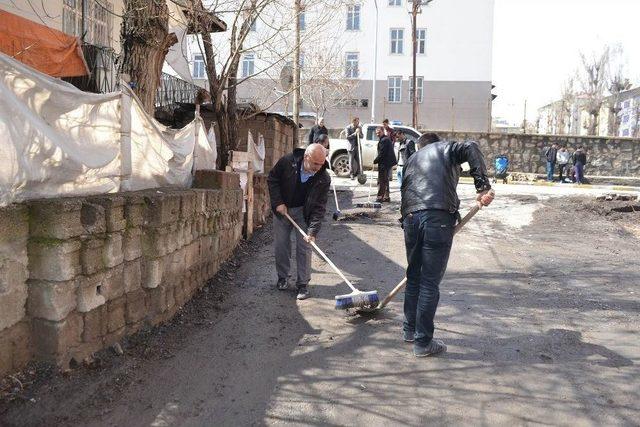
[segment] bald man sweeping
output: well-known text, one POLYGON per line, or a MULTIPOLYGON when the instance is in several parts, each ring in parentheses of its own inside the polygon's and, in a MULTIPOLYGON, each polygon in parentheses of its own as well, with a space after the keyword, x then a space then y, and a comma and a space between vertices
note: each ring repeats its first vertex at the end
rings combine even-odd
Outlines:
POLYGON ((327 166, 326 159, 327 151, 321 144, 313 143, 305 149, 300 148, 294 149, 293 153, 283 156, 268 174, 268 185, 272 209, 274 213, 274 240, 276 267, 278 278, 276 287, 280 290, 287 290, 290 269, 291 247, 291 232, 296 234, 297 299, 302 300, 309 297, 308 285, 310 280, 312 248, 302 235, 294 230, 294 225, 283 215, 287 212, 301 228, 307 231, 310 240, 314 240, 320 230, 325 213, 331 179, 326 170, 327 166))

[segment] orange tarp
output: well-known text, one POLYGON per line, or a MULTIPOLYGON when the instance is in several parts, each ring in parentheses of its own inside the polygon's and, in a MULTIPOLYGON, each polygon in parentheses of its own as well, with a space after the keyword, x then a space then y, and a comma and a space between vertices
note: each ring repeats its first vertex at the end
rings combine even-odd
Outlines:
POLYGON ((82 52, 78 38, 0 9, 0 51, 22 62, 39 71, 54 77, 68 77, 81 76, 89 74, 82 52))

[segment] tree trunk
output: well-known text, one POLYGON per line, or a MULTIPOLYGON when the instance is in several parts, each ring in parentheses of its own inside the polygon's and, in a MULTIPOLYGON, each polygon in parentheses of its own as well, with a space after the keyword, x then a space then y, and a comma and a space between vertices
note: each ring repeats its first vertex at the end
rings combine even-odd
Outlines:
POLYGON ((121 29, 122 49, 122 62, 120 66, 120 74, 128 74, 131 87, 140 99, 146 112, 154 116, 156 91, 160 84, 162 68, 167 52, 172 45, 178 42, 176 35, 168 32, 168 20, 169 16, 166 2, 153 0, 125 0, 125 11, 121 29))

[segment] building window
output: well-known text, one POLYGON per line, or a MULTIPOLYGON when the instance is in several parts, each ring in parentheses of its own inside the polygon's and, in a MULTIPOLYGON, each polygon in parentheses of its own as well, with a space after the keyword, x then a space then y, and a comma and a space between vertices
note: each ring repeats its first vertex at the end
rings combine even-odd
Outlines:
POLYGON ((346 29, 352 31, 360 31, 360 17, 361 5, 352 5, 347 7, 347 24, 346 29))
POLYGON ((622 132, 622 136, 624 137, 628 137, 629 135, 629 129, 623 129, 622 132))
POLYGON ((426 36, 427 30, 423 28, 421 29, 417 29, 416 31, 417 43, 417 54, 425 54, 426 50, 426 36))
POLYGON ((247 53, 243 55, 242 68, 242 77, 248 77, 254 74, 255 69, 254 66, 255 54, 251 53, 247 53))
POLYGON ((622 123, 624 124, 628 123, 629 120, 629 116, 628 115, 624 115, 622 118, 622 123))
POLYGON ((401 6, 402 4, 402 0, 388 0, 388 5, 391 6, 401 6))
POLYGON ((401 102, 401 96, 402 76, 388 76, 388 102, 393 103, 397 103, 401 102))
POLYGON ((194 78, 203 79, 205 78, 206 74, 206 70, 205 65, 204 58, 202 54, 195 54, 193 60, 193 72, 192 74, 194 78))
MULTIPOLYGON (((423 86, 424 80, 422 76, 418 76, 416 77, 417 83, 417 97, 418 103, 422 103, 423 101, 423 86)), ((409 102, 413 103, 413 79, 411 76, 409 79, 410 84, 409 95, 409 102)))
POLYGON ((391 54, 403 54, 403 41, 404 29, 391 29, 390 32, 391 47, 390 50, 391 54))
POLYGON ((626 100, 623 104, 623 109, 626 109, 630 107, 630 102, 631 102, 630 100, 626 100))
POLYGON ((65 33, 83 38, 86 43, 107 47, 111 47, 111 40, 113 25, 113 6, 111 2, 105 1, 86 0, 63 0, 62 29, 65 33), (84 38, 82 21, 83 13, 83 1, 85 5, 86 24, 84 38))
POLYGON ((346 52, 346 63, 345 67, 346 73, 346 78, 359 78, 359 53, 355 52, 346 52))
POLYGON ((82 0, 64 0, 63 4, 62 23, 62 29, 65 33, 76 36, 81 36, 82 30, 82 0))
POLYGON ((300 30, 303 31, 306 29, 306 23, 305 12, 300 12, 300 13, 298 17, 299 22, 300 30))

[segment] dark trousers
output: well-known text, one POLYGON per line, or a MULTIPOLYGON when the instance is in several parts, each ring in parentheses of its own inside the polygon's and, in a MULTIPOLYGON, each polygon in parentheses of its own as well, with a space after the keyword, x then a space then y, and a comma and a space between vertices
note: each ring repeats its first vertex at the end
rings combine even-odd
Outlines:
POLYGON ((575 175, 576 183, 582 183, 584 179, 584 165, 579 162, 575 164, 575 175))
POLYGON ((350 174, 351 178, 358 176, 360 173, 360 167, 359 154, 357 149, 352 150, 354 151, 348 151, 349 158, 350 174))
POLYGON ((560 163, 558 166, 559 172, 559 178, 560 182, 563 182, 564 178, 563 176, 564 172, 568 165, 560 163))
POLYGON ((385 200, 390 200, 389 188, 389 184, 392 177, 392 168, 379 167, 378 172, 378 188, 377 201, 385 200))
POLYGON ((452 244, 456 215, 443 210, 424 210, 407 215, 403 221, 405 243, 408 265, 406 274, 407 282, 405 290, 404 309, 405 318, 403 328, 405 332, 414 333, 416 346, 427 346, 433 338, 434 332, 434 319, 439 300, 439 285, 445 273, 452 244))

